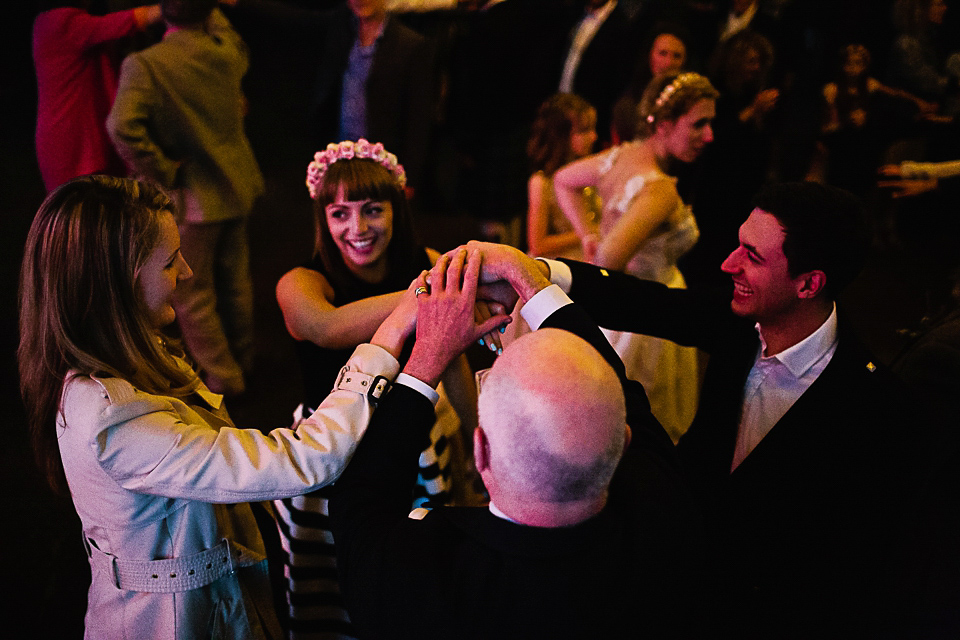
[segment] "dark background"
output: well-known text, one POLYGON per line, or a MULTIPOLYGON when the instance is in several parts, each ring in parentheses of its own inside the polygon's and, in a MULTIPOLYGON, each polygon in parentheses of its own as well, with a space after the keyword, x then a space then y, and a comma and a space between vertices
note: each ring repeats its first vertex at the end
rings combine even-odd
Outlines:
MULTIPOLYGON (((78 521, 70 504, 52 498, 33 466, 27 444, 24 415, 19 396, 15 354, 17 343, 17 283, 23 242, 31 220, 45 193, 36 163, 33 140, 36 89, 30 52, 31 11, 21 10, 5 18, 0 88, 4 108, 0 114, 0 351, 3 445, 0 449, 0 519, 0 561, 4 591, 0 637, 80 638, 89 570, 82 551, 78 521)), ((304 108, 311 82, 308 47, 238 21, 236 25, 250 46, 252 66, 245 85, 250 104, 248 132, 267 180, 267 193, 254 212, 250 225, 259 348, 257 367, 244 396, 229 404, 237 425, 269 429, 287 424, 299 397, 299 371, 272 291, 281 274, 309 257, 313 236, 309 200, 302 179, 313 150, 307 140, 304 108)), ((931 283, 941 276, 924 247, 908 243, 879 247, 868 268, 845 296, 849 316, 882 362, 890 360, 903 342, 896 330, 917 325, 921 317, 936 310, 941 295, 931 283)), ((467 216, 446 211, 420 212, 418 221, 425 243, 443 251, 478 235, 477 224, 467 216)))

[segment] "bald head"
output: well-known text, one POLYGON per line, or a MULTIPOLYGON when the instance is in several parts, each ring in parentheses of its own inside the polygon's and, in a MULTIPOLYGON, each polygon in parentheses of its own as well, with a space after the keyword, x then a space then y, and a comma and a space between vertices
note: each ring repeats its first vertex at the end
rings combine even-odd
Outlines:
POLYGON ((614 371, 593 347, 572 333, 555 329, 543 329, 523 336, 507 348, 484 380, 479 399, 479 421, 489 450, 488 471, 484 481, 492 480, 498 490, 517 498, 549 503, 567 503, 603 497, 623 450, 626 432, 624 399, 620 382, 614 371))

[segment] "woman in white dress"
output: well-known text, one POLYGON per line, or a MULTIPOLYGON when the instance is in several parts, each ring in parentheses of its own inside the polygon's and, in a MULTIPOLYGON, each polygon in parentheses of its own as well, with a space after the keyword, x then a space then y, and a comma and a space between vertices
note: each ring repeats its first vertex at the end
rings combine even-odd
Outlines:
MULTIPOLYGON (((676 261, 696 243, 699 233, 691 210, 679 197, 670 169, 677 161, 691 163, 713 139, 711 125, 718 93, 705 77, 695 73, 668 72, 654 78, 648 85, 638 106, 638 138, 559 169, 553 177, 558 203, 581 238, 586 259, 602 267, 629 272, 637 277, 659 281, 673 288, 686 286, 676 261), (593 233, 579 194, 585 186, 595 186, 603 204, 599 233, 593 233)), ((665 340, 629 333, 605 332, 625 363, 628 375, 644 384, 654 413, 676 441, 689 426, 696 410, 698 395, 697 351, 665 340)))

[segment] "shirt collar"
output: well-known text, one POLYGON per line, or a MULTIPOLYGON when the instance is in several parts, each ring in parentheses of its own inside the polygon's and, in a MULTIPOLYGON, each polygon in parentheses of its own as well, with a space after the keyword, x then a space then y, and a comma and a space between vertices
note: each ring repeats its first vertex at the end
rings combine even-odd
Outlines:
POLYGON ((616 6, 618 0, 610 0, 604 4, 591 12, 587 12, 586 17, 598 23, 603 23, 616 6))
MULTIPOLYGON (((358 35, 357 37, 359 26, 359 20, 351 12, 350 16, 353 26, 355 38, 354 45, 355 48, 365 48, 360 45, 358 35)), ((387 23, 391 18, 390 12, 388 12, 378 31, 374 42, 371 47, 375 46, 383 36, 387 23)))
POLYGON ((756 14, 759 8, 759 2, 754 2, 744 12, 741 16, 735 16, 732 9, 729 14, 729 20, 738 24, 748 23, 756 14))
POLYGON ((761 342, 760 357, 757 361, 776 359, 785 366, 795 378, 800 378, 836 344, 838 323, 837 318, 836 304, 834 303, 831 313, 820 327, 804 339, 796 344, 773 356, 766 357, 762 355, 767 348, 758 322, 756 326, 761 342))
POLYGON ((499 518, 516 524, 517 522, 508 516, 499 509, 491 500, 488 505, 489 511, 494 515, 499 518))

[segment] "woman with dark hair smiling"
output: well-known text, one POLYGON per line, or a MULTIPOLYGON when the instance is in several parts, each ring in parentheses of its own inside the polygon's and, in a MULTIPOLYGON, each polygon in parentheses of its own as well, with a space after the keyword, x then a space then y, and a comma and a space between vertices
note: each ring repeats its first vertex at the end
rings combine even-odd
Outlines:
MULTIPOLYGON (((405 190, 406 174, 394 155, 378 144, 362 140, 333 143, 316 154, 308 169, 306 184, 314 203, 315 238, 314 257, 310 262, 283 275, 275 289, 288 332, 294 338, 303 373, 304 395, 295 419, 307 416, 328 391, 350 353, 359 344, 367 341, 402 299, 409 282, 436 262, 440 254, 415 242, 405 190)), ((333 602, 339 601, 331 536, 326 527, 327 490, 275 502, 284 545, 288 550, 291 625, 301 632, 352 634, 346 612, 333 602)), ((476 387, 467 361, 461 355, 448 370, 441 385, 435 425, 420 460, 420 475, 411 507, 433 507, 453 502, 475 504, 479 499, 467 478, 468 458, 462 433, 471 433, 476 424, 476 387)), ((407 345, 399 359, 405 361, 413 345, 407 345)), ((485 344, 499 347, 488 337, 485 344)))

